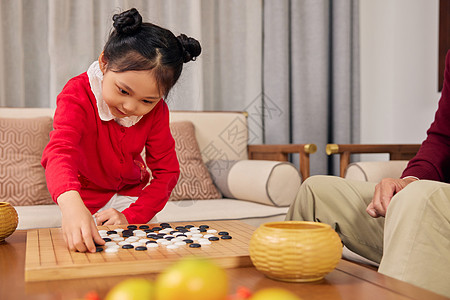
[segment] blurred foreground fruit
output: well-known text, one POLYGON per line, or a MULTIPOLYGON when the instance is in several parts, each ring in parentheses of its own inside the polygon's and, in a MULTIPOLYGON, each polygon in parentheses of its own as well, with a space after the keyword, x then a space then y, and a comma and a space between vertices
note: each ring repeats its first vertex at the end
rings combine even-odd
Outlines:
POLYGON ((296 296, 296 295, 292 293, 287 290, 279 288, 265 288, 254 293, 250 300, 300 300, 302 299, 296 296))
POLYGON ((143 299, 148 300, 155 300, 155 291, 154 284, 150 281, 144 279, 136 278, 131 278, 123 281, 119 283, 110 290, 106 296, 105 300, 139 300, 143 299))
POLYGON ((177 262, 158 275, 156 282, 156 300, 222 300, 226 299, 228 291, 228 279, 224 270, 210 260, 198 258, 187 258, 177 262))

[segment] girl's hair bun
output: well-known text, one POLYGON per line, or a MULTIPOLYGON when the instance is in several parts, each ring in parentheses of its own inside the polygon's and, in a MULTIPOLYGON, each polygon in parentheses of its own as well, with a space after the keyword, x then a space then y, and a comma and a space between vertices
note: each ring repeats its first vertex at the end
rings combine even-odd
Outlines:
POLYGON ((115 14, 113 17, 113 25, 118 34, 131 35, 135 33, 141 28, 142 22, 142 18, 139 12, 134 8, 123 12, 119 14, 115 14))
POLYGON ((184 63, 188 62, 192 60, 193 61, 199 56, 201 52, 201 48, 200 44, 196 39, 189 37, 188 37, 184 34, 180 34, 177 38, 180 43, 182 48, 183 54, 182 53, 184 63))

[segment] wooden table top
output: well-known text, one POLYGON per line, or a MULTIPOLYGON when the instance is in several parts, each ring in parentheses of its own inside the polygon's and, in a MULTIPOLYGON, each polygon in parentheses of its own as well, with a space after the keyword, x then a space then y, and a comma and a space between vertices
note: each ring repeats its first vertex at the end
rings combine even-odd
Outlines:
MULTIPOLYGON (((226 270, 230 280, 230 294, 234 294, 239 287, 243 286, 253 291, 268 287, 280 287, 292 291, 304 300, 313 299, 418 299, 436 300, 447 298, 380 274, 373 270, 348 261, 342 260, 334 271, 328 274, 322 281, 311 283, 286 283, 269 279, 252 267, 239 268, 226 270)), ((0 244, 0 299, 38 299, 42 300, 51 299, 83 299, 86 294, 92 291, 96 291, 102 299, 114 285, 130 276, 120 276, 84 279, 75 279, 40 282, 25 282, 24 278, 26 243, 26 231, 17 231, 6 239, 6 243, 0 244)), ((155 279, 156 274, 138 275, 142 278, 155 279)))

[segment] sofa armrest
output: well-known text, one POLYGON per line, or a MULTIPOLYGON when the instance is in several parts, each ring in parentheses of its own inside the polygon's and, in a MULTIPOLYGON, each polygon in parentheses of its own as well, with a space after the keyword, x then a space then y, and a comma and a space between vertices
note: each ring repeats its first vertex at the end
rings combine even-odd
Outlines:
POLYGON ((375 153, 384 153, 389 154, 389 160, 409 160, 415 156, 419 149, 421 145, 419 144, 328 144, 326 147, 326 153, 329 155, 337 154, 340 155, 340 176, 344 178, 347 168, 350 163, 350 155, 354 154, 375 153))
POLYGON ((289 161, 289 154, 293 154, 298 153, 300 158, 299 159, 299 168, 301 177, 303 181, 310 176, 310 160, 309 155, 315 153, 317 150, 317 146, 314 144, 273 144, 275 145, 261 144, 258 145, 248 145, 248 155, 250 160, 260 160, 281 161, 285 162, 289 161))

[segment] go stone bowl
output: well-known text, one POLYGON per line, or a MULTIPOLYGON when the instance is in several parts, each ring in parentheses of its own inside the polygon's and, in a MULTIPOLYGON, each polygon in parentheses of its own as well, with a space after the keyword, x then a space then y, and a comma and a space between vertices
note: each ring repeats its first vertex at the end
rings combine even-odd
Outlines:
POLYGON ((10 236, 16 229, 18 224, 18 215, 14 207, 8 203, 6 202, 0 202, 0 243, 4 242, 6 238, 10 236))
POLYGON ((320 280, 327 274, 333 270, 340 261, 342 254, 342 244, 338 235, 329 225, 321 223, 300 221, 287 221, 283 222, 272 222, 263 224, 258 227, 253 234, 250 241, 249 248, 251 260, 258 271, 273 279, 290 282, 307 282, 320 280))

